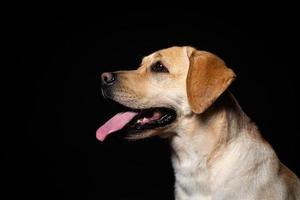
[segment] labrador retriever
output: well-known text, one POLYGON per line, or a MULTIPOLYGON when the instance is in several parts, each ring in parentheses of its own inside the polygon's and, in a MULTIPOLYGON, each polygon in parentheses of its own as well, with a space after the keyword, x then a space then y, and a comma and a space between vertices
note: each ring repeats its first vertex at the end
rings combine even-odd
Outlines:
POLYGON ((101 74, 102 84, 102 92, 104 96, 124 106, 129 111, 118 113, 97 130, 96 137, 102 141, 110 134, 121 129, 127 130, 129 139, 139 139, 157 135, 168 139, 172 148, 172 162, 175 174, 175 194, 176 200, 194 200, 198 199, 223 200, 275 200, 300 199, 300 184, 297 176, 280 162, 273 149, 262 137, 257 127, 243 111, 234 97, 228 90, 228 88, 237 75, 218 57, 211 53, 198 50, 192 47, 172 47, 158 51, 144 58, 139 68, 131 71, 119 71, 112 73, 105 73, 101 74))

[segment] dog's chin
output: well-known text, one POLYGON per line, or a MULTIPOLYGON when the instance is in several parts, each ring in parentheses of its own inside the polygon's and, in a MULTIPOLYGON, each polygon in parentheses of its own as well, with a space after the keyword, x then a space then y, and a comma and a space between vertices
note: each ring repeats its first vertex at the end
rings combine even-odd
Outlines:
POLYGON ((167 125, 164 127, 156 128, 142 131, 138 131, 129 129, 125 130, 123 137, 124 139, 129 140, 139 140, 156 136, 158 136, 161 138, 168 138, 175 134, 172 130, 171 132, 172 126, 173 128, 173 123, 169 125, 167 125))

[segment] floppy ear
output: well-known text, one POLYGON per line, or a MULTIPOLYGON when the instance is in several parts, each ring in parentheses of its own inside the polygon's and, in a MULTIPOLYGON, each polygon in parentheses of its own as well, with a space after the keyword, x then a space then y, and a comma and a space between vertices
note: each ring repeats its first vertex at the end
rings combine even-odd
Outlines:
POLYGON ((218 57, 208 52, 202 51, 194 51, 190 57, 190 64, 188 73, 187 78, 187 94, 189 103, 191 108, 193 112, 199 114, 203 112, 227 89, 230 84, 235 78, 235 73, 231 69, 227 68, 224 62, 218 57))

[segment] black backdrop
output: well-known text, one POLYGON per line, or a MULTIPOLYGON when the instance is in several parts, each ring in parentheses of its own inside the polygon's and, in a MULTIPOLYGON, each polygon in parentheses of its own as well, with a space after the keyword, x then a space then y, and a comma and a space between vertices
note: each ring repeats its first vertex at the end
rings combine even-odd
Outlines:
POLYGON ((106 7, 102 6, 34 4, 18 4, 7 7, 4 20, 6 34, 4 40, 8 45, 4 48, 9 55, 8 73, 3 73, 8 89, 7 118, 12 120, 4 134, 4 162, 4 189, 11 198, 17 195, 41 199, 51 198, 110 199, 173 199, 173 184, 174 180, 167 141, 157 138, 134 142, 128 142, 115 135, 111 136, 103 144, 95 139, 95 130, 117 111, 110 103, 103 100, 100 91, 100 74, 105 71, 136 68, 142 57, 156 50, 176 45, 189 45, 215 53, 224 59, 229 66, 234 69, 238 77, 231 88, 244 110, 258 125, 264 136, 272 145, 283 163, 300 175, 299 153, 298 104, 298 51, 296 43, 297 11, 293 6, 244 6, 188 5, 176 8, 171 6, 163 8, 153 3, 148 4, 137 9, 122 9, 122 5, 106 7))

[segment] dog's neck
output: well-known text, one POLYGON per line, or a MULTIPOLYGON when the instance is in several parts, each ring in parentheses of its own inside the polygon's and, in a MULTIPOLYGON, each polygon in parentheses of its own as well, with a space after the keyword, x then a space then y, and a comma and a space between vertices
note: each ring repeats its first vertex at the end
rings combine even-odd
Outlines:
MULTIPOLYGON (((242 131, 248 129, 251 124, 249 119, 240 107, 235 99, 230 92, 225 92, 205 113, 198 115, 193 115, 189 118, 185 118, 182 125, 177 129, 177 134, 170 139, 172 150, 172 161, 175 172, 176 181, 179 179, 184 182, 185 177, 189 177, 193 176, 194 172, 201 172, 203 180, 203 186, 202 184, 203 191, 209 193, 209 187, 207 183, 209 179, 208 167, 218 155, 218 153, 230 143, 234 139, 238 138, 242 131)), ((193 177, 185 181, 189 182, 193 182, 193 177)), ((188 189, 192 189, 191 185, 189 185, 188 189)), ((199 186, 200 183, 194 184, 199 186)))
POLYGON ((182 122, 183 125, 178 128, 176 135, 171 138, 171 144, 176 155, 180 159, 186 154, 195 153, 199 156, 210 157, 213 152, 220 148, 224 145, 228 144, 232 138, 238 138, 236 137, 241 131, 241 130, 249 128, 250 120, 242 110, 237 102, 231 93, 227 91, 207 110, 203 113, 199 115, 195 114, 190 116, 189 118, 185 118, 182 122), (193 146, 193 144, 197 144, 197 146, 193 146), (193 141, 197 140, 197 142, 193 141))

